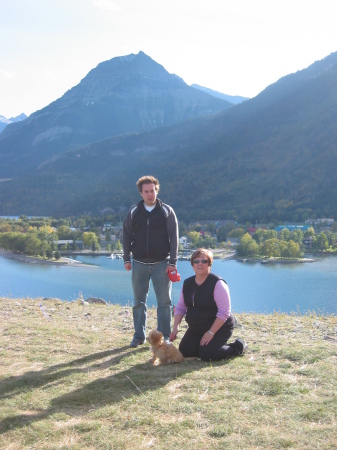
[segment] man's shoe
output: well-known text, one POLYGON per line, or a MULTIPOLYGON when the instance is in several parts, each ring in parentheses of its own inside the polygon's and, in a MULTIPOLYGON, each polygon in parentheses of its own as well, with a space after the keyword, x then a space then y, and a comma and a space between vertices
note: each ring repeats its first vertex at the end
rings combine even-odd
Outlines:
POLYGON ((143 344, 143 342, 137 340, 133 340, 130 345, 131 348, 135 348, 143 344))
POLYGON ((244 354, 247 348, 247 345, 245 341, 241 339, 236 339, 234 343, 237 354, 238 355, 240 356, 244 354))

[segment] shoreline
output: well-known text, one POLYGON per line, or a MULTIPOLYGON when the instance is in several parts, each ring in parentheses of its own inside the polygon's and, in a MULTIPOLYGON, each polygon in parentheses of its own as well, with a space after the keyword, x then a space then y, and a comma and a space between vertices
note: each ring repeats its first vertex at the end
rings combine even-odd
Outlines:
MULTIPOLYGON (((79 251, 68 251, 62 252, 63 256, 58 260, 45 259, 41 258, 13 252, 8 250, 0 249, 0 256, 9 259, 20 262, 32 264, 49 265, 67 265, 75 267, 97 267, 94 265, 84 264, 81 262, 65 256, 74 254, 81 255, 81 254, 95 256, 108 255, 112 252, 102 251, 93 252, 89 250, 79 251)), ((318 262, 317 260, 312 258, 274 258, 276 257, 268 258, 246 258, 238 257, 234 251, 226 252, 217 249, 213 250, 214 259, 226 260, 233 259, 243 263, 277 264, 297 264, 318 262)))
POLYGON ((97 267, 92 265, 92 266, 84 264, 79 261, 74 260, 70 258, 62 257, 58 260, 43 259, 41 258, 30 256, 24 254, 16 253, 11 251, 0 249, 0 257, 4 257, 4 258, 16 261, 30 264, 47 265, 67 265, 77 267, 97 267))
POLYGON ((270 264, 297 264, 310 263, 317 262, 317 260, 316 259, 308 258, 277 258, 271 257, 273 258, 260 258, 262 259, 254 258, 234 258, 238 261, 244 263, 251 263, 270 264))

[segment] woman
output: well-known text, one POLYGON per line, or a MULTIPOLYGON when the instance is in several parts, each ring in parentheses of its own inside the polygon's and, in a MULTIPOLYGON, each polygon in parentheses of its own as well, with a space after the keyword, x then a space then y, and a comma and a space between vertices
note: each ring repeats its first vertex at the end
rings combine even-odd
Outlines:
POLYGON ((188 328, 180 343, 179 348, 184 357, 198 357, 205 361, 213 361, 225 359, 237 355, 242 355, 246 348, 245 342, 238 338, 234 343, 226 344, 233 332, 235 323, 231 312, 230 295, 228 287, 225 281, 211 272, 213 257, 212 251, 200 247, 192 254, 191 263, 196 275, 185 279, 178 303, 175 309, 174 326, 169 338, 172 342, 177 336, 179 325, 186 314, 185 320, 188 324, 188 328))

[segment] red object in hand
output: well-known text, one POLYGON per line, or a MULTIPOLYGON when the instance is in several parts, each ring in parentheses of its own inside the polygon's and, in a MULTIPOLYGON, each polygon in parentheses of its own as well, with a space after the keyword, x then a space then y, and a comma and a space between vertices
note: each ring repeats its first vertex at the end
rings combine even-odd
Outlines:
POLYGON ((181 276, 180 275, 177 271, 176 269, 172 271, 170 271, 169 270, 168 275, 171 281, 173 282, 177 282, 181 280, 181 276))

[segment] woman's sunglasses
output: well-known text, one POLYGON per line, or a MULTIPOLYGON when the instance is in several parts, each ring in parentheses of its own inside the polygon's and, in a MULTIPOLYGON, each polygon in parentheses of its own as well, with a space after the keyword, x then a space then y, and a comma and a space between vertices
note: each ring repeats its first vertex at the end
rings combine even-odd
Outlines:
POLYGON ((206 259, 194 259, 193 262, 193 264, 197 264, 201 263, 204 264, 208 263, 208 260, 206 259))

